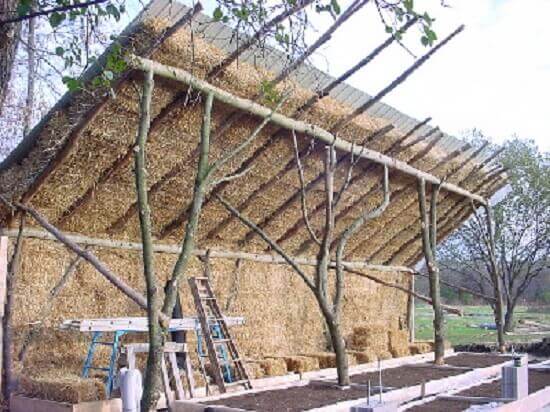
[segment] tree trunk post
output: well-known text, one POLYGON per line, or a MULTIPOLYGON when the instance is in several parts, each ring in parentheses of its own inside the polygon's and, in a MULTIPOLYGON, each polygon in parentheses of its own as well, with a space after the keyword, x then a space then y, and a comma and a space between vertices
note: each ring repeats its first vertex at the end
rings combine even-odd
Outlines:
MULTIPOLYGON (((491 205, 484 205, 485 210, 488 238, 488 246, 490 259, 491 269, 490 273, 492 281, 495 301, 495 322, 497 330, 497 335, 499 351, 502 353, 506 352, 504 333, 508 323, 509 319, 504 320, 503 301, 501 282, 501 280, 498 272, 499 270, 496 258, 496 252, 493 215, 491 205)), ((505 316, 508 318, 508 311, 505 316)))
POLYGON ((344 338, 343 338, 340 325, 336 319, 327 317, 325 316, 331 339, 332 346, 336 356, 337 373, 339 386, 350 386, 348 361, 347 356, 344 338))
POLYGON ((426 203, 426 184, 424 179, 418 179, 418 193, 420 213, 423 250, 429 277, 429 285, 430 293, 434 315, 433 323, 434 333, 434 364, 439 365, 444 364, 444 324, 443 311, 441 305, 439 277, 439 269, 435 257, 436 234, 437 212, 436 214, 437 197, 439 190, 439 186, 433 186, 432 194, 430 204, 430 214, 429 218, 426 203))
POLYGON ((150 211, 147 193, 146 162, 146 145, 149 132, 152 94, 154 86, 153 73, 150 71, 145 73, 140 104, 140 118, 134 151, 135 161, 135 177, 139 211, 139 216, 142 244, 143 267, 146 285, 148 326, 149 332, 149 349, 144 381, 144 390, 141 402, 141 409, 145 411, 154 410, 159 398, 159 389, 161 385, 160 375, 164 341, 163 332, 159 319, 160 299, 154 268, 154 258, 152 244, 150 211))

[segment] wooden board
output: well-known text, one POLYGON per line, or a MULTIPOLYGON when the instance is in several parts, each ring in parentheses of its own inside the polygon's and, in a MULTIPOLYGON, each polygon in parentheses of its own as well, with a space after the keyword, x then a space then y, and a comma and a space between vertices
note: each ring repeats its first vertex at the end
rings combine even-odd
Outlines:
MULTIPOLYGON (((66 320, 60 326, 61 329, 69 329, 78 330, 82 332, 108 332, 119 331, 142 332, 148 331, 148 322, 146 317, 129 317, 127 318, 108 318, 98 319, 66 320)), ((170 322, 170 331, 195 330, 198 323, 197 317, 187 317, 179 319, 172 319, 170 322)), ((229 327, 230 326, 244 325, 244 317, 224 317, 229 327)))

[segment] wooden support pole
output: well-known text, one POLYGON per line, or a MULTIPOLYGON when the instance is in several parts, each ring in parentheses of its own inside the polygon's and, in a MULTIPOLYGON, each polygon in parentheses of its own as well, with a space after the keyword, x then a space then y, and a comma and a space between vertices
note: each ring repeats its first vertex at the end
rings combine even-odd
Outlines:
POLYGON ((444 323, 442 307, 440 296, 439 269, 435 258, 437 240, 436 242, 437 215, 436 217, 437 198, 440 187, 432 187, 429 215, 428 214, 426 203, 426 183, 421 178, 418 182, 418 199, 420 214, 421 231, 424 255, 429 277, 430 293, 434 315, 433 323, 434 333, 434 363, 437 365, 444 364, 444 323))
POLYGON ((500 268, 499 267, 496 256, 495 231, 494 219, 492 209, 490 205, 485 205, 484 207, 485 211, 487 238, 486 242, 490 261, 490 275, 492 280, 495 305, 494 314, 495 312, 495 321, 497 329, 497 336, 499 351, 503 353, 506 351, 506 347, 504 335, 504 321, 503 298, 501 281, 501 277, 499 273, 500 268))
POLYGON ((293 130, 297 133, 310 136, 326 144, 333 145, 335 149, 347 153, 352 153, 356 156, 384 165, 418 179, 423 179, 428 183, 440 185, 442 189, 476 201, 481 204, 486 204, 486 200, 482 197, 450 183, 443 182, 437 177, 417 169, 403 162, 362 146, 355 145, 339 138, 322 128, 312 124, 290 118, 280 113, 274 113, 268 108, 248 99, 238 97, 203 80, 182 69, 165 65, 139 56, 132 55, 127 58, 128 64, 135 69, 145 71, 151 71, 158 76, 185 83, 205 93, 212 93, 216 99, 223 103, 262 118, 272 115, 271 122, 287 130, 293 130))

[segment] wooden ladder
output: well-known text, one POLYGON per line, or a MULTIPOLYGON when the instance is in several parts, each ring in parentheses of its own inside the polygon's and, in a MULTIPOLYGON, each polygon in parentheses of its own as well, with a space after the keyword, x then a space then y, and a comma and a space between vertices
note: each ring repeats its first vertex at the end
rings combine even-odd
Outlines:
POLYGON ((249 377, 245 368, 243 361, 240 357, 235 343, 231 336, 229 329, 220 309, 211 287, 210 282, 208 277, 191 277, 188 281, 193 296, 202 333, 206 346, 215 384, 218 386, 220 393, 225 393, 228 387, 242 386, 246 389, 252 389, 249 377), (230 367, 232 381, 226 382, 223 375, 222 367, 230 367), (219 356, 224 353, 228 356, 219 356))

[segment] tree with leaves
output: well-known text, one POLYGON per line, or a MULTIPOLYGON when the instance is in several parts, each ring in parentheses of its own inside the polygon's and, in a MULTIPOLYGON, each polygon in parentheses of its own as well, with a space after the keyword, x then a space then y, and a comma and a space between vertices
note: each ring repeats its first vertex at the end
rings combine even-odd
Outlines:
MULTIPOLYGON (((504 317, 504 331, 511 332, 514 327, 514 310, 531 283, 549 269, 550 235, 550 154, 541 152, 532 141, 515 138, 506 142, 500 160, 507 171, 509 185, 505 193, 496 194, 494 209, 494 253, 487 244, 487 227, 483 212, 475 211, 472 217, 442 245, 438 253, 441 264, 448 273, 458 273, 480 292, 490 294, 495 284, 493 273, 497 275, 502 289, 501 296, 506 310, 504 317)), ((490 302, 494 308, 494 300, 490 302)))

